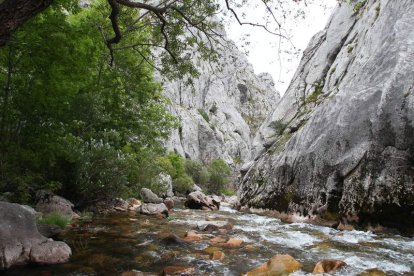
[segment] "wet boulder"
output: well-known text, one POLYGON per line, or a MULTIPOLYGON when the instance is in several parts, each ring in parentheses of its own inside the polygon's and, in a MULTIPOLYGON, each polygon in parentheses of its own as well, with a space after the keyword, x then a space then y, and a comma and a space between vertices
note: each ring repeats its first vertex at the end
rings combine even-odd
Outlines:
POLYGON ((148 203, 146 204, 142 204, 140 207, 140 213, 146 215, 154 215, 152 216, 161 215, 165 215, 167 218, 169 213, 167 206, 163 203, 156 204, 152 203, 148 203))
POLYGON ((339 260, 331 259, 325 259, 327 260, 322 260, 317 263, 313 271, 314 274, 331 273, 335 272, 341 268, 347 265, 345 262, 339 260))
POLYGON ((197 229, 201 231, 210 232, 212 232, 222 230, 231 230, 233 227, 234 226, 230 223, 226 221, 207 221, 205 222, 199 222, 197 225, 197 229))
POLYGON ((56 195, 52 192, 48 190, 41 190, 36 193, 36 204, 35 209, 39 212, 46 214, 53 213, 59 213, 63 215, 67 216, 71 218, 75 218, 79 217, 73 210, 74 206, 75 205, 68 200, 62 197, 56 195))
POLYGON ((181 238, 175 234, 169 234, 169 235, 163 238, 162 237, 162 242, 167 245, 174 245, 187 243, 188 241, 182 238, 181 238))
POLYGON ((270 275, 283 275, 293 273, 301 268, 301 264, 297 261, 290 255, 277 255, 272 257, 268 262, 251 271, 250 271, 245 275, 249 276, 270 275))
POLYGON ((187 198, 185 202, 185 206, 190 209, 197 209, 214 211, 219 209, 220 205, 220 201, 210 196, 206 196, 206 195, 199 191, 197 192, 193 192, 188 195, 187 198))
POLYGON ((174 208, 175 204, 174 200, 170 198, 166 198, 163 203, 167 206, 168 210, 172 210, 174 208))
POLYGON ((65 242, 59 242, 48 239, 40 234, 36 226, 35 215, 20 205, 11 203, 0 202, 0 270, 8 268, 14 265, 19 265, 29 263, 50 264, 63 263, 68 261, 71 255, 71 249, 65 242))
POLYGON ((159 197, 149 189, 145 188, 142 188, 140 194, 141 198, 144 202, 145 203, 152 203, 156 204, 163 203, 163 199, 159 197))
POLYGON ((52 238, 58 236, 62 231, 62 229, 58 226, 56 225, 40 224, 36 226, 40 234, 48 238, 52 238))

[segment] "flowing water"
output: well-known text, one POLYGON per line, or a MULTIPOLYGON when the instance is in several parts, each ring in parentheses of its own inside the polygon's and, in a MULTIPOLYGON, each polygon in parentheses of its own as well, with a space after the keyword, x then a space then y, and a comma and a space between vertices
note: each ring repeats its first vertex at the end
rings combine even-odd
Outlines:
POLYGON ((414 275, 414 239, 395 235, 356 231, 340 231, 325 227, 300 223, 286 224, 275 218, 237 212, 227 207, 223 207, 217 212, 210 212, 191 210, 175 209, 167 220, 160 220, 155 218, 130 214, 120 214, 94 217, 91 221, 80 222, 78 226, 64 234, 62 239, 73 248, 73 256, 68 264, 48 266, 24 266, 11 269, 3 274, 8 275, 119 275, 123 272, 134 270, 159 274, 164 266, 177 266, 192 267, 196 269, 195 275, 241 275, 263 263, 276 254, 290 254, 302 264, 302 270, 291 275, 310 275, 316 262, 322 259, 331 258, 342 260, 349 264, 346 268, 339 271, 334 275, 357 275, 370 269, 378 269, 389 275, 414 275), (211 261, 206 249, 211 246, 208 240, 221 235, 215 232, 205 233, 204 240, 182 244, 165 244, 161 238, 172 233, 182 237, 186 231, 194 229, 197 225, 208 220, 226 220, 234 225, 234 229, 221 236, 228 238, 236 238, 245 241, 240 248, 220 248, 226 255, 222 261, 211 261))

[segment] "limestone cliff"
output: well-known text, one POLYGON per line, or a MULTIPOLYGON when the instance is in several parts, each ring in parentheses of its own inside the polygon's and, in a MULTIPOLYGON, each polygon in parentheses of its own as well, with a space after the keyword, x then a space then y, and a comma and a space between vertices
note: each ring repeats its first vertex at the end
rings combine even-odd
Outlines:
POLYGON ((313 217, 318 217, 366 226, 371 223, 400 228, 410 231, 414 229, 414 10, 414 0, 368 0, 339 5, 324 30, 315 35, 305 51, 299 67, 287 91, 273 112, 266 120, 254 140, 255 162, 246 167, 239 191, 242 205, 266 208, 313 217))
POLYGON ((255 75, 252 67, 248 62, 246 58, 236 47, 229 43, 225 49, 221 50, 221 57, 218 64, 211 64, 194 57, 194 61, 198 66, 200 77, 194 80, 194 86, 187 86, 182 80, 172 81, 164 81, 165 95, 171 100, 170 111, 179 119, 181 126, 173 132, 166 144, 168 148, 188 158, 208 162, 214 159, 222 159, 236 167, 251 158, 252 146, 252 140, 259 126, 273 109, 280 98, 279 94, 275 89, 271 76, 266 74, 255 75))

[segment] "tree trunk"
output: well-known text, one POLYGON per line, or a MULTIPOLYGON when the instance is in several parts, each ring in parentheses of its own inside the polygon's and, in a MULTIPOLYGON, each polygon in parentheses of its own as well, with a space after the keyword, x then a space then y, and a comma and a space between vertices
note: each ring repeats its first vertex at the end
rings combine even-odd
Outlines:
POLYGON ((11 34, 20 26, 29 19, 40 12, 46 8, 51 4, 53 0, 0 0, 0 47, 4 45, 8 40, 11 34))

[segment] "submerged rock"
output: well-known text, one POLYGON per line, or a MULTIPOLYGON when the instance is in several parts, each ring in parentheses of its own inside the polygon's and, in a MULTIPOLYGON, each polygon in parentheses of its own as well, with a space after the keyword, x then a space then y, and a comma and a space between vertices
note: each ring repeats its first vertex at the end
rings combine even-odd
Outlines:
POLYGON ((268 262, 253 270, 248 272, 246 275, 249 276, 253 276, 274 275, 284 275, 292 273, 300 269, 301 268, 301 264, 289 255, 277 255, 272 257, 268 262))
POLYGON ((195 271, 195 268, 191 267, 172 266, 167 266, 169 267, 164 267, 162 273, 163 276, 174 275, 194 275, 195 271))
POLYGON ((230 223, 226 221, 210 221, 206 222, 199 222, 197 225, 197 229, 201 231, 209 232, 223 230, 231 230, 233 227, 234 226, 230 223))
POLYGON ((20 205, 11 203, 0 202, 0 269, 6 269, 14 265, 30 263, 48 264, 63 263, 68 261, 71 255, 71 250, 67 243, 50 240, 40 234, 37 229, 34 215, 25 208, 20 205))
POLYGON ((320 261, 315 265, 315 267, 313 271, 314 274, 328 273, 332 273, 347 265, 345 262, 338 260, 331 259, 328 259, 320 261))
POLYGON ((212 210, 210 211, 218 210, 220 206, 220 201, 210 196, 207 196, 201 192, 197 191, 199 192, 193 192, 188 195, 185 204, 186 207, 191 209, 212 210))

